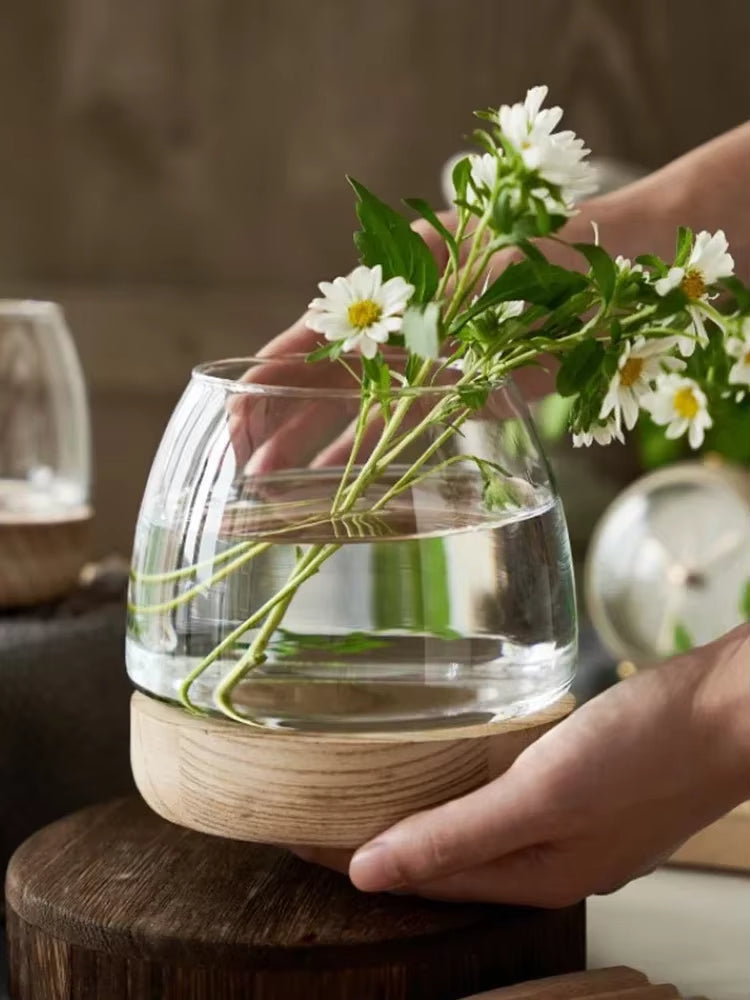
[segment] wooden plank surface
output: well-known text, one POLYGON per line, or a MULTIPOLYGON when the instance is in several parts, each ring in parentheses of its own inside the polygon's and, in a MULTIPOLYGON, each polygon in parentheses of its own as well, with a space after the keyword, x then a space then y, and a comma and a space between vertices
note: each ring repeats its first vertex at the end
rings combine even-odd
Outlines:
POLYGON ((165 1000, 237 1000, 254 997, 270 1000, 416 1000, 450 1000, 492 986, 580 969, 585 963, 584 904, 554 911, 483 905, 443 904, 394 895, 359 894, 344 877, 300 861, 282 850, 200 835, 160 820, 135 798, 82 811, 35 834, 16 853, 8 869, 7 894, 12 994, 18 1000, 142 1000, 153 995, 165 1000))

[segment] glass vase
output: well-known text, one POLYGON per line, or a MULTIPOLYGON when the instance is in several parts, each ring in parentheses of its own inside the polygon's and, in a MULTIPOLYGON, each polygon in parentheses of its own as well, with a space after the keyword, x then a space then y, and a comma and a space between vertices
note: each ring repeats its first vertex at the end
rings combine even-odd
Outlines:
POLYGON ((86 557, 91 510, 89 506, 90 474, 90 427, 84 380, 75 347, 60 307, 52 302, 0 300, 0 608, 28 605, 60 597, 73 588, 86 557))
POLYGON ((460 370, 437 366, 420 388, 404 388, 396 380, 364 409, 360 401, 361 358, 315 362, 289 357, 222 361, 196 368, 161 442, 147 485, 136 530, 129 599, 127 669, 136 688, 161 700, 255 725, 299 731, 358 733, 473 724, 531 714, 561 697, 570 688, 576 656, 576 611, 569 545, 563 510, 527 409, 512 381, 487 386, 479 399, 462 389, 460 370))

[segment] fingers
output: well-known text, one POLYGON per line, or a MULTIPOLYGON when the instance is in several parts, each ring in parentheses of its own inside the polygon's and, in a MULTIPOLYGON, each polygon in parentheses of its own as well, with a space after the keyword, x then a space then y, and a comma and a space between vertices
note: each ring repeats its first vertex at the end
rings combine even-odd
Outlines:
POLYGON ((512 769, 488 785, 452 802, 407 818, 356 852, 350 866, 350 876, 355 886, 365 891, 382 891, 403 886, 421 886, 460 872, 470 866, 482 865, 547 839, 543 813, 539 812, 539 797, 523 778, 517 779, 512 769))
POLYGON ((577 885, 575 871, 570 871, 555 863, 556 851, 551 845, 540 845, 527 848, 486 864, 475 866, 461 872, 414 886, 414 893, 427 898, 458 902, 487 902, 547 908, 557 908, 571 905, 586 897, 587 892, 583 885, 577 885))
POLYGON ((268 358, 281 357, 292 354, 306 354, 315 349, 322 340, 321 335, 309 329, 306 324, 304 315, 290 327, 267 343, 258 353, 259 357, 268 358))

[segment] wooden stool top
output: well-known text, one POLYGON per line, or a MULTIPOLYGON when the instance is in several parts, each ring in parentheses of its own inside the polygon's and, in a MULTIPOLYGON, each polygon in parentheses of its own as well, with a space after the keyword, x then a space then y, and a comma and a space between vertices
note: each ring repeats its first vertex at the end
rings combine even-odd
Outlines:
MULTIPOLYGON (((522 978, 582 968, 584 957, 583 905, 556 912, 484 905, 443 904, 403 896, 359 894, 343 876, 302 862, 279 848, 211 837, 172 825, 153 814, 137 799, 131 798, 83 810, 36 833, 15 853, 8 870, 7 897, 11 931, 18 940, 13 961, 17 969, 38 961, 39 937, 65 943, 66 948, 97 954, 100 969, 102 954, 143 963, 248 970, 253 977, 275 975, 277 970, 307 978, 326 972, 326 980, 344 970, 349 977, 362 968, 397 969, 399 981, 420 983, 418 992, 371 993, 375 996, 456 996, 522 978)), ((328 986, 329 993, 305 990, 300 979, 300 996, 355 996, 328 986)))

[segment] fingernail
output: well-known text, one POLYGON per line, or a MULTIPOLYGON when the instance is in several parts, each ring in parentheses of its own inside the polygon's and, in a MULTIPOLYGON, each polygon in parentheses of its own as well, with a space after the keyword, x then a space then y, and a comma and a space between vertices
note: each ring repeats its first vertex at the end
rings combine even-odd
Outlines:
POLYGON ((349 874, 351 880, 356 887, 365 892, 383 891, 399 887, 401 883, 392 863, 391 852, 386 844, 377 841, 364 847, 355 853, 350 863, 349 874))

